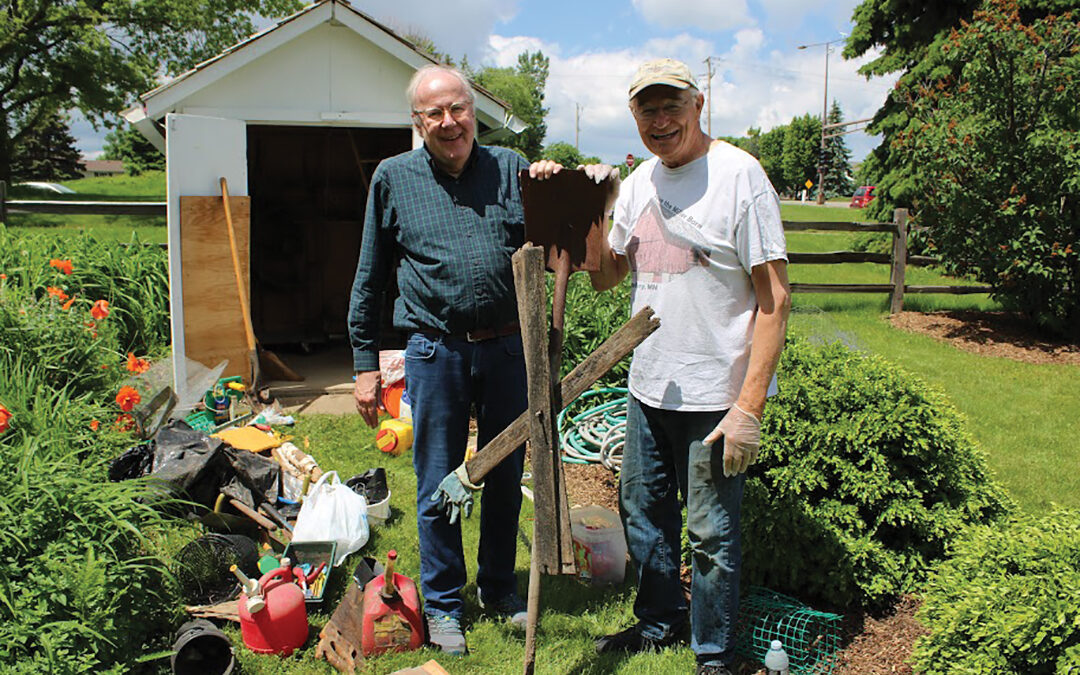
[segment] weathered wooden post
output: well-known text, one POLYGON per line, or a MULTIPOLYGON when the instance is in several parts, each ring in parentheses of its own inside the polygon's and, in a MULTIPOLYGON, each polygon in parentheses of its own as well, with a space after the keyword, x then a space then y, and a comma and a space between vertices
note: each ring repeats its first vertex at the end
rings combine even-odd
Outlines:
POLYGON ((890 313, 894 314, 902 311, 904 294, 907 257, 908 210, 903 208, 894 209, 894 222, 896 229, 893 235, 893 241, 892 260, 890 272, 890 282, 893 288, 890 294, 890 313))

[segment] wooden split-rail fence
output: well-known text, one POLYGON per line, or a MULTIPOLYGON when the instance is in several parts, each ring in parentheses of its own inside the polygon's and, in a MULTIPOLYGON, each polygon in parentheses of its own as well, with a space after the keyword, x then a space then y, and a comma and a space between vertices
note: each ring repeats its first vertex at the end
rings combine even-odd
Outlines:
MULTIPOLYGON (((888 293, 890 298, 890 312, 895 313, 901 311, 905 294, 923 294, 927 293, 956 294, 988 293, 992 288, 981 285, 907 285, 905 279, 907 267, 932 265, 938 262, 931 256, 908 256, 907 245, 909 230, 907 209, 896 209, 892 223, 828 222, 807 222, 783 221, 785 231, 830 231, 887 232, 892 234, 891 253, 844 251, 816 253, 788 253, 790 264, 876 263, 890 265, 889 283, 866 284, 794 283, 790 286, 795 293, 888 293)), ((74 215, 109 215, 166 216, 166 202, 98 202, 42 200, 7 200, 5 183, 0 180, 0 222, 6 222, 6 213, 28 213, 74 215)))

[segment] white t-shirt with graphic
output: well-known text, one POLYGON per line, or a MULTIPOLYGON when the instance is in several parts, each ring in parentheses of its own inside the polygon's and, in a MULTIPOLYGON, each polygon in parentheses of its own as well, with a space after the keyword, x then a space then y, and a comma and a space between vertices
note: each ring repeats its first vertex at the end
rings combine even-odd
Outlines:
MULTIPOLYGON (((787 260, 786 248, 777 195, 756 158, 726 142, 714 142, 705 156, 675 169, 667 168, 655 157, 646 161, 623 182, 615 205, 614 224, 608 238, 613 251, 628 258, 631 270, 633 312, 650 305, 661 321, 660 328, 635 349, 629 377, 629 389, 634 396, 651 407, 678 411, 716 411, 728 409, 735 403, 747 371, 757 304, 750 274, 753 267, 772 260, 787 260)), ((776 392, 774 379, 769 394, 776 392)))

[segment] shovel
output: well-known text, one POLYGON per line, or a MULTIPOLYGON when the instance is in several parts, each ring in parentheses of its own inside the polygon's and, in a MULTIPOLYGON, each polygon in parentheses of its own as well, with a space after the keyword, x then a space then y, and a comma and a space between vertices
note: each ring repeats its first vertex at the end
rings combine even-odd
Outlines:
POLYGON ((268 374, 277 379, 292 381, 301 381, 305 378, 298 374, 286 365, 276 354, 262 349, 258 344, 254 334, 250 311, 242 277, 231 212, 226 177, 221 177, 220 182, 233 266, 247 343, 249 367, 249 380, 252 384, 252 391, 258 391, 262 375, 260 367, 265 360, 268 374))

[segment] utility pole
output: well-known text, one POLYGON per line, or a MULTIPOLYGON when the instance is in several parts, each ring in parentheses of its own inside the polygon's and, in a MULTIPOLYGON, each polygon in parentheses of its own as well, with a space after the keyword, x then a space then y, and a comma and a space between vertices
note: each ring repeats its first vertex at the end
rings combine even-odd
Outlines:
POLYGON ((825 75, 822 118, 821 119, 821 129, 820 146, 818 160, 818 187, 817 204, 821 205, 825 204, 824 176, 825 168, 824 164, 826 144, 826 130, 828 110, 828 68, 830 49, 830 45, 843 41, 842 37, 834 40, 798 46, 797 48, 801 50, 816 46, 825 46, 825 75))
POLYGON ((707 124, 707 134, 712 139, 711 126, 711 79, 713 74, 712 65, 712 56, 706 57, 704 61, 707 67, 706 82, 707 124))
POLYGON ((580 116, 582 110, 582 106, 579 103, 575 102, 575 106, 576 110, 575 115, 575 149, 579 149, 580 116))

